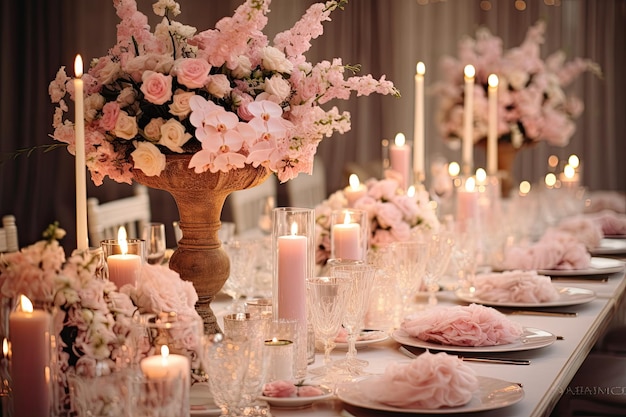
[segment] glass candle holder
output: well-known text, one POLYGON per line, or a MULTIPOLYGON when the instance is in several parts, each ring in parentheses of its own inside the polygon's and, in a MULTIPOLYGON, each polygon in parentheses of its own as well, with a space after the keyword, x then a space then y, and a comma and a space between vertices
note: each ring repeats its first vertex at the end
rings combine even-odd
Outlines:
POLYGON ((298 320, 300 324, 299 330, 302 334, 294 342, 295 360, 296 366, 295 377, 302 377, 306 376, 307 358, 307 347, 306 340, 307 324, 306 301, 306 279, 314 276, 315 258, 315 210, 308 208, 280 207, 272 211, 273 220, 272 243, 273 275, 273 313, 274 319, 291 319, 298 320))
POLYGON ((368 248, 368 240, 369 232, 367 211, 356 209, 342 209, 331 212, 331 259, 347 261, 362 261, 366 260, 368 248))
POLYGON ((128 239, 125 244, 116 239, 109 239, 101 242, 101 247, 104 253, 107 263, 109 279, 116 284, 118 288, 128 284, 135 286, 141 274, 141 268, 145 261, 145 241, 141 239, 128 239))

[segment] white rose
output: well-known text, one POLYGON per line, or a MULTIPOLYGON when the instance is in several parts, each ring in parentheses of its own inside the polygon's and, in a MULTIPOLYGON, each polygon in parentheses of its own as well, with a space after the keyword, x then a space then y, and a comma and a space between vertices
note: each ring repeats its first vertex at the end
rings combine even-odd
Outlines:
POLYGON ((265 92, 275 96, 278 98, 278 102, 282 102, 286 100, 291 93, 291 87, 288 81, 278 74, 274 74, 271 78, 265 78, 265 92))
POLYGON ((209 76, 209 81, 207 85, 208 92, 218 98, 224 98, 232 89, 229 81, 226 75, 222 74, 218 74, 209 76))
POLYGON ((156 142, 160 139, 161 135, 161 127, 166 121, 162 118, 154 118, 156 119, 151 119, 149 123, 144 127, 144 135, 149 139, 156 142))
POLYGON ((266 70, 275 71, 285 73, 291 73, 293 69, 293 64, 288 60, 283 52, 274 47, 270 46, 267 46, 262 49, 262 64, 266 70))
POLYGON ((232 74, 234 77, 242 79, 250 76, 252 70, 252 66, 251 62, 247 56, 242 55, 237 57, 235 62, 235 66, 232 70, 232 74))
POLYGON ((177 90, 174 95, 172 104, 169 105, 170 113, 182 119, 189 115, 191 111, 189 104, 189 98, 195 95, 195 92, 186 92, 182 90, 177 90))
POLYGON ((136 149, 131 153, 134 163, 134 168, 142 170, 146 176, 158 176, 164 170, 166 162, 166 158, 155 145, 149 142, 135 142, 134 144, 136 149))
POLYGON ((101 110, 105 103, 105 98, 101 95, 96 93, 85 97, 84 103, 85 119, 87 122, 91 122, 96 116, 99 110, 101 110))
POLYGON ((186 132, 184 126, 180 122, 175 119, 170 119, 161 126, 161 136, 158 143, 175 152, 182 153, 184 152, 182 146, 193 136, 186 132))
POLYGON ((135 117, 129 116, 125 111, 121 111, 118 117, 113 131, 114 135, 119 138, 126 139, 132 139, 138 134, 138 130, 137 121, 135 117))
POLYGON ((126 87, 121 90, 116 100, 116 101, 120 106, 122 108, 126 107, 134 103, 136 99, 137 94, 133 87, 126 87))

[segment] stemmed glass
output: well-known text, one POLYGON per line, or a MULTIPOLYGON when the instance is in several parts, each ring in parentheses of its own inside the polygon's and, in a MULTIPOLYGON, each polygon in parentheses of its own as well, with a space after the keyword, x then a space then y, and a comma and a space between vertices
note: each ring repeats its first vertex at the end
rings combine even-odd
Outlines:
POLYGON ((257 255, 256 242, 251 240, 232 240, 227 242, 222 242, 222 245, 229 257, 230 261, 230 274, 222 289, 223 292, 232 297, 233 302, 229 308, 230 311, 237 312, 244 312, 245 307, 241 299, 251 288, 253 284, 257 255))
POLYGON ((350 376, 356 376, 364 374, 362 370, 369 364, 366 360, 357 359, 356 340, 358 334, 363 327, 365 315, 369 306, 369 300, 373 285, 376 269, 373 265, 358 263, 348 263, 331 266, 330 271, 331 278, 346 278, 349 282, 347 287, 346 310, 342 322, 343 326, 347 331, 348 350, 345 359, 334 363, 341 369, 347 371, 350 376))
POLYGON ((393 268, 396 275, 397 284, 401 294, 402 309, 405 316, 410 310, 410 303, 421 285, 426 263, 427 244, 423 241, 414 239, 413 240, 392 242, 390 246, 393 263, 393 268))
POLYGON ((449 232, 442 231, 435 233, 429 233, 425 236, 428 246, 428 254, 426 257, 426 261, 424 277, 424 285, 429 295, 428 300, 428 305, 437 305, 437 299, 436 294, 439 289, 439 280, 448 266, 454 245, 454 240, 449 232))
POLYGON ((142 238, 145 242, 145 253, 146 259, 149 264, 156 265, 160 264, 164 259, 166 251, 166 237, 165 226, 163 223, 155 222, 144 224, 142 231, 142 238))
POLYGON ((306 283, 307 291, 307 302, 311 320, 316 337, 324 342, 324 365, 310 371, 316 374, 321 374, 325 383, 331 383, 330 379, 332 367, 330 355, 335 346, 335 338, 340 329, 346 310, 346 301, 348 293, 349 279, 336 277, 316 277, 312 278, 308 278, 306 283))

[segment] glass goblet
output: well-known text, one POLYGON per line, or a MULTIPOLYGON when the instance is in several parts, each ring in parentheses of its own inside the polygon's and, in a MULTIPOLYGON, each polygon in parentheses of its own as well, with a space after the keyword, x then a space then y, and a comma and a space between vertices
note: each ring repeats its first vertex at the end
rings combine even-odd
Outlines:
POLYGON ((156 265, 161 263, 165 257, 166 249, 166 237, 165 226, 163 223, 155 222, 144 224, 142 231, 142 238, 145 242, 146 259, 149 264, 156 265))
POLYGON ((223 242, 222 245, 228 256, 230 261, 230 274, 228 279, 221 290, 234 300, 227 310, 233 312, 245 312, 245 305, 240 299, 248 294, 247 293, 251 289, 254 277, 257 257, 256 242, 252 240, 232 240, 227 242, 223 242))
POLYGON ((403 314, 405 315, 410 312, 410 304, 421 285, 426 262, 427 245, 424 241, 418 240, 411 240, 394 242, 390 244, 391 254, 393 261, 393 267, 396 277, 396 282, 401 294, 401 301, 403 314))
POLYGON ((436 295, 439 290, 439 280, 448 266, 454 245, 454 240, 449 232, 442 231, 442 232, 428 234, 425 238, 428 244, 428 255, 426 258, 426 264, 424 274, 424 285, 428 293, 428 305, 436 305, 438 301, 436 295))
POLYGON ((350 284, 349 279, 336 277, 317 277, 313 278, 308 278, 306 283, 307 291, 307 303, 311 320, 316 337, 323 341, 324 345, 324 365, 310 371, 322 375, 322 379, 327 383, 331 383, 331 373, 332 365, 330 355, 335 346, 335 338, 340 329, 345 314, 348 285, 350 284))
POLYGON ((367 361, 355 358, 357 354, 356 345, 357 335, 363 327, 366 312, 369 306, 369 300, 373 285, 376 269, 373 265, 351 263, 353 264, 339 264, 330 267, 330 277, 347 278, 349 282, 347 287, 346 310, 342 322, 343 326, 347 331, 348 350, 345 358, 335 364, 341 369, 347 371, 350 376, 357 376, 363 374, 363 369, 368 365, 367 361))

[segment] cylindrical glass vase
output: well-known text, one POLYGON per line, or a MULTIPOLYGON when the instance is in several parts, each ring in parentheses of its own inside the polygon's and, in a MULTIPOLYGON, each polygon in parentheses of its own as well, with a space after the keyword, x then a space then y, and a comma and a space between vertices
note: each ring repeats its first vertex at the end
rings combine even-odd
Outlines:
POLYGON ((274 319, 294 319, 300 321, 299 334, 294 342, 295 352, 295 378, 306 376, 307 360, 307 323, 306 300, 306 279, 314 276, 315 258, 315 210, 308 208, 282 207, 273 209, 272 253, 273 257, 273 313, 274 319))
POLYGON ((366 210, 352 209, 335 210, 331 214, 331 259, 345 261, 365 261, 367 257, 369 229, 368 214, 366 210))

